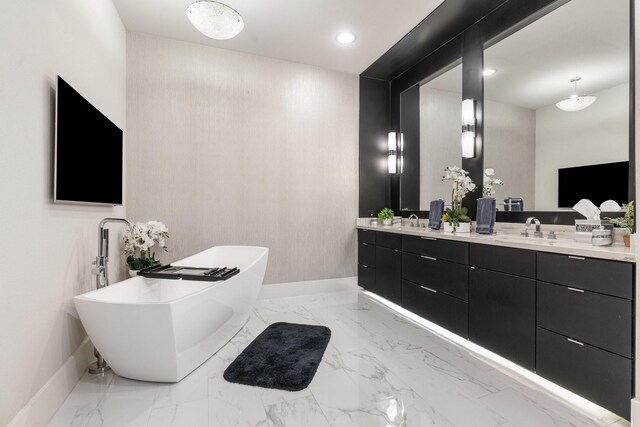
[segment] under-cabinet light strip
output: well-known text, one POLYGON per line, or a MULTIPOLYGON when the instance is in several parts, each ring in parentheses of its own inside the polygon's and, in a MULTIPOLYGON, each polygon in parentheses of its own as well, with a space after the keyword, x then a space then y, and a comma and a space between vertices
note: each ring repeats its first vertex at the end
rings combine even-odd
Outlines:
POLYGON ((395 311, 421 326, 466 349, 480 356, 502 372, 518 380, 527 380, 533 383, 548 393, 579 410, 597 418, 621 418, 604 408, 556 384, 539 376, 532 372, 508 360, 425 319, 382 297, 368 291, 362 290, 364 294, 395 311))

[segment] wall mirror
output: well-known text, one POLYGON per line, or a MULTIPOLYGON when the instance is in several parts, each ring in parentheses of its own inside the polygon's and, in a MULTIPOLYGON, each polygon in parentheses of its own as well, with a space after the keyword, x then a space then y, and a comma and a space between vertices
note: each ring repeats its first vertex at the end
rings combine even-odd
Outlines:
POLYGON ((441 181, 443 167, 460 163, 461 92, 482 101, 476 113, 480 120, 480 165, 473 170, 474 182, 482 187, 482 169, 492 168, 505 185, 494 187, 499 210, 498 221, 519 222, 531 214, 551 223, 571 224, 581 216, 570 209, 579 199, 589 198, 598 206, 608 198, 621 205, 634 198, 635 189, 633 142, 633 123, 629 119, 633 111, 630 38, 630 0, 558 0, 534 13, 518 15, 516 9, 507 19, 502 15, 486 19, 466 31, 484 41, 476 45, 465 45, 464 54, 460 49, 460 38, 446 44, 427 61, 423 61, 406 77, 398 77, 400 131, 404 137, 403 170, 391 179, 392 200, 399 200, 398 206, 403 210, 426 211, 433 198, 450 199, 450 185, 441 181), (457 102, 448 108, 442 92, 456 95, 457 102), (569 98, 574 94, 581 95, 576 101, 569 98), (397 193, 393 193, 394 183, 399 183, 397 193), (461 67, 460 57, 464 57, 465 65, 461 67), (503 212, 505 209, 524 213, 503 212), (593 100, 587 107, 578 109, 593 100))
POLYGON ((457 61, 401 94, 401 108, 400 115, 403 146, 402 155, 402 170, 400 176, 400 205, 403 210, 428 210, 430 201, 436 199, 442 199, 449 204, 451 197, 451 183, 442 181, 445 166, 461 166, 461 114, 462 92, 462 61, 457 61))
POLYGON ((490 41, 484 45, 484 168, 493 168, 496 176, 504 181, 504 185, 494 187, 499 210, 554 211, 569 210, 580 199, 589 198, 597 205, 610 198, 621 205, 629 200, 630 36, 630 6, 628 0, 572 0, 500 41, 490 41), (523 207, 513 201, 522 201, 523 207))

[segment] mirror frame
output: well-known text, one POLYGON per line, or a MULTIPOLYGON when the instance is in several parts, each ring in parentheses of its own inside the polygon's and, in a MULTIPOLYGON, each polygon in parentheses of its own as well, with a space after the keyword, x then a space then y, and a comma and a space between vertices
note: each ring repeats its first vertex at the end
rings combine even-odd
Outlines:
MULTIPOLYGON (((469 159, 462 159, 462 167, 467 170, 475 183, 482 183, 484 158, 483 147, 483 119, 484 85, 482 73, 485 48, 504 39, 571 0, 529 0, 525 1, 509 0, 404 72, 390 81, 390 131, 400 132, 400 117, 401 93, 428 79, 440 70, 461 58, 463 66, 462 99, 476 99, 477 110, 476 141, 476 157, 469 159)), ((634 0, 628 0, 630 5, 629 80, 629 200, 635 200, 635 85, 634 0)), ((511 212, 498 211, 496 220, 500 222, 522 223, 530 216, 535 216, 545 223, 571 225, 581 216, 573 211, 533 211, 511 212)), ((404 217, 414 213, 421 217, 428 217, 428 211, 400 211, 400 174, 390 175, 389 195, 391 208, 404 217)), ((464 203, 474 218, 476 209, 476 199, 482 196, 482 187, 478 186, 477 190, 466 197, 464 203)))

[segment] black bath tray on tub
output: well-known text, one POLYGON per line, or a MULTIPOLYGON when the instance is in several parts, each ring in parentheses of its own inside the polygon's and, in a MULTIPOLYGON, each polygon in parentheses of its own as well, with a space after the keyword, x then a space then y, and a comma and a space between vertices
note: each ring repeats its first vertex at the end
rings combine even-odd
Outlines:
POLYGON ((145 277, 161 279, 184 280, 207 281, 222 281, 234 276, 241 271, 237 268, 230 268, 226 267, 218 268, 207 268, 187 267, 167 265, 158 265, 145 268, 139 271, 137 275, 145 277))

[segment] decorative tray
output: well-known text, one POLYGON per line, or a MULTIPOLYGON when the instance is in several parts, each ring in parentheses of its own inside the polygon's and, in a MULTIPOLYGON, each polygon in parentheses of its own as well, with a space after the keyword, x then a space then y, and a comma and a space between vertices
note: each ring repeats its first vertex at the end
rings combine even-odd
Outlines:
POLYGON ((137 275, 150 278, 181 280, 210 281, 222 281, 234 276, 241 271, 236 267, 230 268, 226 267, 218 268, 207 268, 187 267, 167 265, 157 265, 140 270, 137 275))

